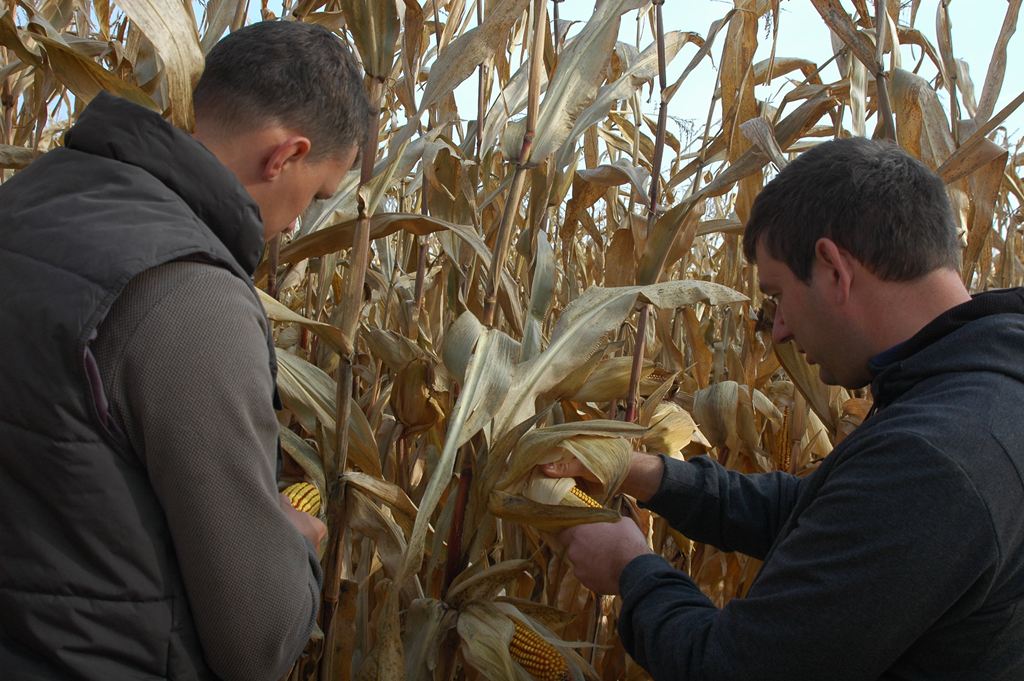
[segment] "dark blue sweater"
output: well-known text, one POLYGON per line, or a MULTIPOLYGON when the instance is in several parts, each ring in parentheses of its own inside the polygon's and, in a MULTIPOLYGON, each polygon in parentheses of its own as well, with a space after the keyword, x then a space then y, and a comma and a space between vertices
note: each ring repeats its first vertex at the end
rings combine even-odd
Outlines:
POLYGON ((877 412, 833 451, 813 474, 802 479, 780 473, 746 476, 730 472, 703 456, 684 462, 668 459, 661 487, 649 506, 687 536, 729 551, 736 550, 766 561, 748 595, 718 610, 686 575, 653 554, 636 558, 619 579, 624 602, 619 624, 625 648, 659 681, 684 678, 688 681, 952 680, 1021 681, 1024 672, 1024 289, 990 292, 945 313, 912 338, 886 354, 872 384, 877 412))

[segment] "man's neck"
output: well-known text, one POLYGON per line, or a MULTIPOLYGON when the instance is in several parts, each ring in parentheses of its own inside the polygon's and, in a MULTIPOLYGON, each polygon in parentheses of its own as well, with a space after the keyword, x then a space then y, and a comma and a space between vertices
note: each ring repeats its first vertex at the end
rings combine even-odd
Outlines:
POLYGON ((870 291, 864 313, 871 321, 864 326, 869 329, 873 354, 878 354, 912 337, 937 317, 948 310, 971 299, 956 270, 939 269, 910 282, 888 282, 876 280, 870 291))

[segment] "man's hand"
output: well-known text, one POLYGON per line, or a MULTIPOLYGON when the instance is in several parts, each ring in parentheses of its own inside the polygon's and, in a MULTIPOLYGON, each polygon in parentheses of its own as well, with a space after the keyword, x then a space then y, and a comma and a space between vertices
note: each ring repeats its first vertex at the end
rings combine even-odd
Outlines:
MULTIPOLYGON (((642 502, 648 502, 659 489, 664 473, 664 465, 660 456, 634 451, 627 475, 619 491, 630 495, 642 502)), ((570 477, 590 483, 600 483, 595 475, 574 457, 568 460, 537 466, 546 477, 558 478, 570 477)))
POLYGON ((318 551, 327 533, 327 528, 325 524, 313 516, 295 509, 286 495, 279 493, 279 504, 284 514, 301 535, 308 539, 318 551))
POLYGON ((566 548, 566 555, 572 563, 576 576, 583 585, 597 593, 614 595, 619 593, 619 576, 628 563, 638 556, 652 553, 643 534, 630 518, 622 518, 614 523, 595 523, 578 525, 562 531, 558 538, 566 548))
POLYGON ((539 468, 544 475, 553 478, 573 478, 593 483, 599 483, 598 478, 576 458, 571 458, 566 460, 557 462, 539 465, 539 468))

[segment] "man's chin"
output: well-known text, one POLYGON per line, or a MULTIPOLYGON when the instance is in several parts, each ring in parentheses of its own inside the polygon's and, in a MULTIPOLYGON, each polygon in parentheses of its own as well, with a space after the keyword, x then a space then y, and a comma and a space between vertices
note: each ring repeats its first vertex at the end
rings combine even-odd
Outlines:
POLYGON ((871 380, 870 375, 866 376, 844 377, 837 377, 824 367, 818 364, 820 380, 827 385, 834 386, 838 386, 850 390, 862 388, 870 384, 871 380))

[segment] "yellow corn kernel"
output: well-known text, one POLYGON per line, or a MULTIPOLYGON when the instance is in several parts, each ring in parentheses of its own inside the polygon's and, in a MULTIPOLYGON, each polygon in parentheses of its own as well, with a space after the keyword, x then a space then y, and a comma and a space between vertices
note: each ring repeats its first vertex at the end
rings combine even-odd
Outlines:
POLYGON ((554 646, 549 643, 533 630, 525 626, 517 620, 514 620, 515 632, 509 646, 510 655, 517 662, 530 674, 539 681, 565 681, 569 679, 568 669, 564 659, 554 646))
POLYGON ((319 492, 315 486, 308 482, 299 482, 288 486, 283 492, 289 499, 293 507, 302 512, 315 516, 319 513, 321 506, 321 497, 319 492))
POLYGON ((602 508, 602 505, 593 498, 587 494, 577 486, 573 486, 569 493, 586 504, 588 506, 594 508, 602 508))

